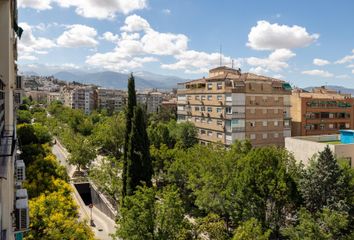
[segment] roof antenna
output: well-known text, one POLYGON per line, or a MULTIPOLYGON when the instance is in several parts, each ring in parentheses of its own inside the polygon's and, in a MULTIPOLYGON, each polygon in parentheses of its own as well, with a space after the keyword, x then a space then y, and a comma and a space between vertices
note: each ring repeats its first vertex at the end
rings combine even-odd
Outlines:
POLYGON ((222 65, 222 46, 220 43, 220 68, 222 65))
POLYGON ((234 59, 232 59, 231 66, 232 64, 232 70, 234 67, 234 59))

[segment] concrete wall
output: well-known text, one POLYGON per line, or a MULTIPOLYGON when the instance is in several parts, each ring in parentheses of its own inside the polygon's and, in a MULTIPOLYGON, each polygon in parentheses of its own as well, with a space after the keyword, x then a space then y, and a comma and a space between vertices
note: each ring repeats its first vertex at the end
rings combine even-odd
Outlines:
POLYGON ((106 198, 100 193, 99 192, 96 186, 91 183, 91 193, 92 203, 101 211, 110 218, 115 221, 117 215, 117 211, 114 209, 113 208, 106 198))
MULTIPOLYGON (((291 138, 287 137, 289 138, 285 138, 285 148, 290 152, 294 154, 295 159, 299 162, 301 161, 305 166, 309 164, 309 159, 319 152, 324 150, 327 144, 337 158, 349 158, 351 162, 351 166, 354 167, 354 144, 329 144, 322 142, 318 142, 314 141, 306 140, 302 138, 291 138)), ((329 135, 327 136, 314 136, 309 138, 317 138, 321 137, 321 141, 330 141, 338 139, 338 135, 329 135)))

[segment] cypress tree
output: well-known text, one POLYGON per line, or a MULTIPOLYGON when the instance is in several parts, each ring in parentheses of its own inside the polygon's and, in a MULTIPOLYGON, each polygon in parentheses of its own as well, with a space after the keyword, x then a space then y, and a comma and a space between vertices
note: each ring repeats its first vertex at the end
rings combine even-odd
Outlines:
POLYGON ((126 195, 132 195, 136 189, 136 187, 142 183, 145 183, 149 188, 152 184, 151 181, 152 171, 152 167, 149 150, 149 141, 146 129, 146 114, 141 106, 137 106, 134 110, 134 116, 132 120, 131 131, 129 138, 129 142, 127 154, 126 184, 126 195))
POLYGON ((122 197, 124 198, 126 194, 127 176, 127 154, 128 150, 129 138, 131 132, 132 124, 132 120, 134 113, 134 109, 137 104, 136 98, 135 85, 135 80, 133 74, 131 74, 128 80, 128 99, 126 113, 126 125, 125 136, 124 147, 123 164, 123 168, 122 179, 123 183, 122 192, 122 197))

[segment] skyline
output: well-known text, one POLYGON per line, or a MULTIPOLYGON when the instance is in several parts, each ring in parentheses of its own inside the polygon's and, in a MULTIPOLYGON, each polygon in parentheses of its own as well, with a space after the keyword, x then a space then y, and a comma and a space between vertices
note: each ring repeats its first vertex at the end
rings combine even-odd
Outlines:
POLYGON ((149 71, 160 74, 177 76, 192 79, 206 76, 208 69, 219 66, 221 44, 223 65, 231 65, 231 61, 244 72, 250 72, 282 79, 300 87, 324 85, 340 85, 350 88, 354 82, 354 31, 348 31, 350 22, 354 22, 354 3, 348 0, 339 5, 326 1, 319 4, 302 1, 289 3, 275 0, 267 3, 260 1, 250 1, 246 3, 235 1, 206 2, 201 0, 191 1, 187 0, 173 1, 156 0, 152 1, 140 0, 111 0, 103 4, 96 0, 71 2, 66 0, 19 0, 19 24, 24 30, 22 38, 18 41, 20 70, 31 70, 37 72, 44 68, 60 70, 89 70, 93 71, 108 70, 123 72, 149 71))

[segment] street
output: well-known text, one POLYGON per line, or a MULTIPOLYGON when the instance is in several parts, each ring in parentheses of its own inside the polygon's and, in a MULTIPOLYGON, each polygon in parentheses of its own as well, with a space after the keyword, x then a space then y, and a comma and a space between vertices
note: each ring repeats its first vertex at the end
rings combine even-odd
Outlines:
MULTIPOLYGON (((113 239, 109 235, 115 232, 115 222, 107 216, 94 206, 93 205, 92 212, 92 217, 94 221, 95 226, 93 227, 91 226, 96 238, 102 240, 108 240, 113 239)), ((75 170, 75 167, 70 165, 67 161, 67 158, 69 154, 65 148, 60 144, 58 140, 56 140, 56 144, 53 145, 52 152, 57 158, 60 164, 66 167, 68 174, 70 178, 75 170)), ((80 196, 75 187, 71 183, 73 190, 73 197, 78 205, 79 215, 81 220, 87 220, 87 223, 90 224, 90 213, 91 209, 87 206, 84 203, 80 196)))

